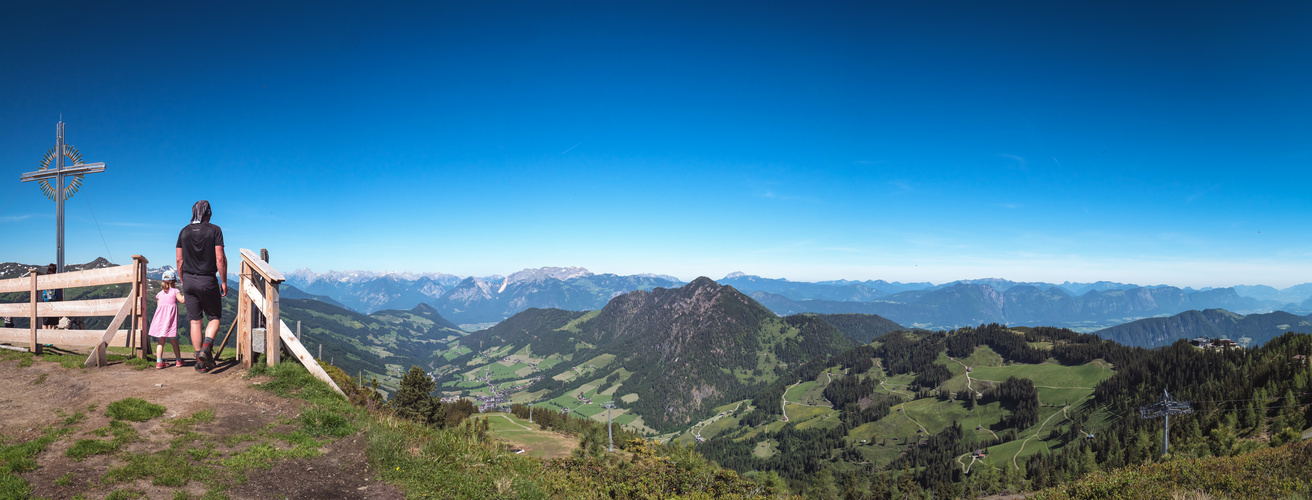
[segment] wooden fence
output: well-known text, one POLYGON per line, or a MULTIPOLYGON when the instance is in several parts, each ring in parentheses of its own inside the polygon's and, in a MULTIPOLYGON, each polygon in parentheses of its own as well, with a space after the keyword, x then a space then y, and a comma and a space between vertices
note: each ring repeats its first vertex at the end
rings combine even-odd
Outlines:
MULTIPOLYGON (((130 347, 138 358, 148 355, 148 320, 146 298, 150 290, 146 270, 147 258, 134 254, 132 265, 40 276, 33 267, 28 277, 0 280, 0 293, 29 292, 28 303, 0 303, 0 315, 31 318, 30 328, 0 328, 0 344, 27 345, 31 352, 40 354, 45 344, 75 347, 93 347, 86 366, 105 366, 106 348, 110 344, 130 347), (38 298, 43 290, 110 285, 132 283, 130 294, 122 298, 43 302, 38 298), (92 317, 114 316, 106 330, 78 330, 40 329, 41 317, 92 317), (130 317, 129 327, 123 331, 118 328, 130 317)), ((316 377, 330 385, 339 394, 343 393, 279 316, 279 286, 285 279, 279 272, 250 250, 241 248, 242 262, 238 294, 237 341, 238 361, 248 370, 254 362, 252 317, 257 313, 265 318, 265 352, 268 365, 278 364, 284 346, 316 377)))
POLYGON ((31 268, 27 277, 0 280, 0 293, 28 292, 29 296, 27 303, 0 303, 0 315, 30 318, 30 328, 0 328, 0 342, 18 346, 26 344, 32 353, 41 354, 43 345, 51 345, 94 348, 86 363, 87 366, 104 366, 106 362, 106 346, 119 345, 133 349, 136 356, 145 357, 148 344, 145 338, 148 331, 147 298, 149 283, 146 273, 147 258, 134 254, 132 264, 128 265, 39 276, 36 268, 31 268), (128 295, 121 298, 74 300, 46 302, 40 300, 40 293, 45 290, 87 287, 118 284, 130 283, 132 287, 128 295), (98 317, 113 316, 106 330, 41 329, 41 318, 82 317, 98 317), (127 319, 129 328, 119 329, 127 319))
POLYGON ((254 362, 252 317, 258 313, 265 319, 265 345, 266 363, 271 367, 280 361, 281 347, 285 346, 310 373, 330 386, 340 394, 345 394, 320 366, 317 361, 293 334, 293 330, 279 318, 279 286, 286 278, 257 254, 247 249, 240 249, 242 260, 239 289, 237 326, 238 334, 237 344, 238 358, 244 368, 250 369, 254 362))

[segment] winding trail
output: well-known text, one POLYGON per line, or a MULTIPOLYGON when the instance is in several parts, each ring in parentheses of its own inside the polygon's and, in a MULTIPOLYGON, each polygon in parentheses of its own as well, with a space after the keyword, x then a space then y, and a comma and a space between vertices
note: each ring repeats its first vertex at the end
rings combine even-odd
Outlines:
POLYGON ((790 421, 786 413, 786 405, 788 402, 786 399, 786 395, 787 391, 801 383, 800 379, 799 382, 796 383, 787 387, 784 392, 781 396, 781 405, 782 421, 786 422, 790 421))
POLYGON ((902 409, 901 413, 909 420, 915 424, 927 435, 929 434, 928 430, 922 425, 917 421, 915 419, 911 418, 904 404, 901 407, 902 409))
POLYGON ((982 398, 983 394, 978 391, 973 389, 972 384, 972 379, 970 375, 970 368, 966 365, 960 361, 955 358, 949 358, 956 362, 966 369, 965 375, 967 380, 967 389, 975 393, 977 398, 982 398))
POLYGON ((701 430, 704 430, 708 426, 718 420, 737 411, 741 406, 743 402, 740 400, 733 410, 727 411, 724 415, 718 414, 708 419, 699 422, 689 429, 693 436, 697 438, 701 438, 701 430), (701 429, 698 430, 699 425, 701 429))
MULTIPOLYGON (((1013 457, 1012 462, 1015 469, 1019 470, 1019 467, 1017 463, 1017 458, 1023 451, 1027 443, 1041 434, 1044 427, 1055 417, 1059 414, 1055 413, 1049 417, 1042 423, 1033 435, 1023 441, 1021 447, 1013 457)), ((1065 416, 1065 411, 1069 404, 1064 406, 1062 415, 1065 416)))

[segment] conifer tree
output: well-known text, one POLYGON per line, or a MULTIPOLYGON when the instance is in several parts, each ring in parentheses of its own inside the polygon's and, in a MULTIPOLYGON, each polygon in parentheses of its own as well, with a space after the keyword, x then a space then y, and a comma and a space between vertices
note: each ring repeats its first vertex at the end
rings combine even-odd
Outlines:
POLYGON ((408 372, 403 376, 396 393, 389 403, 400 416, 429 423, 431 418, 439 411, 440 402, 431 396, 432 391, 436 389, 436 383, 424 370, 417 366, 412 366, 408 372))

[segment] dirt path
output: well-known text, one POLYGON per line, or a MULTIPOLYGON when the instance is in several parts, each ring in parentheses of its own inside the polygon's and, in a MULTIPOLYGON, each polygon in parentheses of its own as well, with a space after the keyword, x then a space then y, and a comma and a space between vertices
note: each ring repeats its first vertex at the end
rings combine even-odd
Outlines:
POLYGON ((906 411, 905 404, 903 404, 901 413, 909 420, 915 424, 927 435, 929 434, 928 430, 916 420, 910 417, 909 413, 906 411))
POLYGON ((801 383, 800 379, 799 382, 796 383, 787 387, 784 392, 781 396, 781 413, 783 414, 782 421, 786 422, 790 421, 786 413, 786 405, 788 402, 786 399, 786 395, 787 391, 801 383))
POLYGON ((498 415, 504 418, 511 423, 524 429, 525 430, 534 430, 515 421, 515 420, 504 414, 501 415, 498 415))
POLYGON ((955 358, 949 358, 956 362, 966 369, 965 375, 967 380, 967 386, 968 390, 975 393, 977 398, 981 398, 984 396, 980 392, 973 389, 972 384, 972 379, 970 375, 970 368, 960 361, 955 358))
POLYGON ((1045 426, 1055 417, 1060 414, 1056 413, 1047 418, 1039 427, 1033 435, 1023 441, 1021 446, 1013 457, 1012 461, 1013 463, 1013 467, 1019 470, 1017 462, 1017 458, 1023 451, 1027 443, 1041 434, 1045 426))
MULTIPOLYGON (((144 478, 106 487, 100 479, 109 469, 124 465, 123 452, 142 453, 167 449, 174 436, 168 432, 166 422, 204 410, 214 410, 215 421, 194 426, 202 438, 220 442, 215 449, 226 454, 251 444, 222 445, 225 438, 288 426, 279 423, 299 417, 302 401, 282 398, 251 387, 261 379, 243 379, 244 371, 228 365, 211 374, 198 374, 191 367, 137 370, 119 363, 102 368, 64 368, 55 362, 37 361, 23 368, 13 359, 0 362, 0 380, 6 381, 0 395, 0 433, 8 443, 30 441, 40 437, 47 426, 60 427, 66 416, 82 412, 86 418, 75 426, 75 433, 60 438, 35 457, 37 468, 20 475, 31 484, 36 498, 68 498, 78 493, 99 499, 115 489, 130 488, 144 492, 147 498, 172 498, 180 490, 197 499, 207 493, 204 485, 194 480, 182 487, 161 487, 144 478), (115 454, 93 455, 79 462, 65 455, 76 440, 87 439, 90 431, 110 425, 104 409, 111 403, 131 396, 166 407, 164 416, 130 424, 139 437, 115 454), (55 482, 67 475, 72 479, 63 487, 55 482)), ((274 464, 272 469, 255 469, 247 475, 247 482, 225 492, 231 498, 403 498, 398 489, 378 482, 365 457, 367 439, 360 432, 324 446, 318 458, 288 459, 274 464)))

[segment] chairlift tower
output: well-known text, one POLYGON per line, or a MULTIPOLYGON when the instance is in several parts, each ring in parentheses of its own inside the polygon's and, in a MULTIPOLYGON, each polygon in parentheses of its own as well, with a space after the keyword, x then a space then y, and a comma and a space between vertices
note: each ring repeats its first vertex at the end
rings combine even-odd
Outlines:
POLYGON ((611 428, 612 427, 611 414, 611 410, 615 408, 613 401, 606 401, 603 406, 607 409, 608 427, 608 431, 609 451, 613 453, 614 449, 613 444, 613 436, 611 428))
POLYGON ((1163 455, 1167 454, 1169 450, 1169 416, 1174 415, 1185 415, 1194 413, 1190 402, 1176 401, 1164 388, 1162 400, 1151 405, 1141 406, 1140 411, 1141 418, 1148 419, 1164 417, 1163 438, 1163 455))

